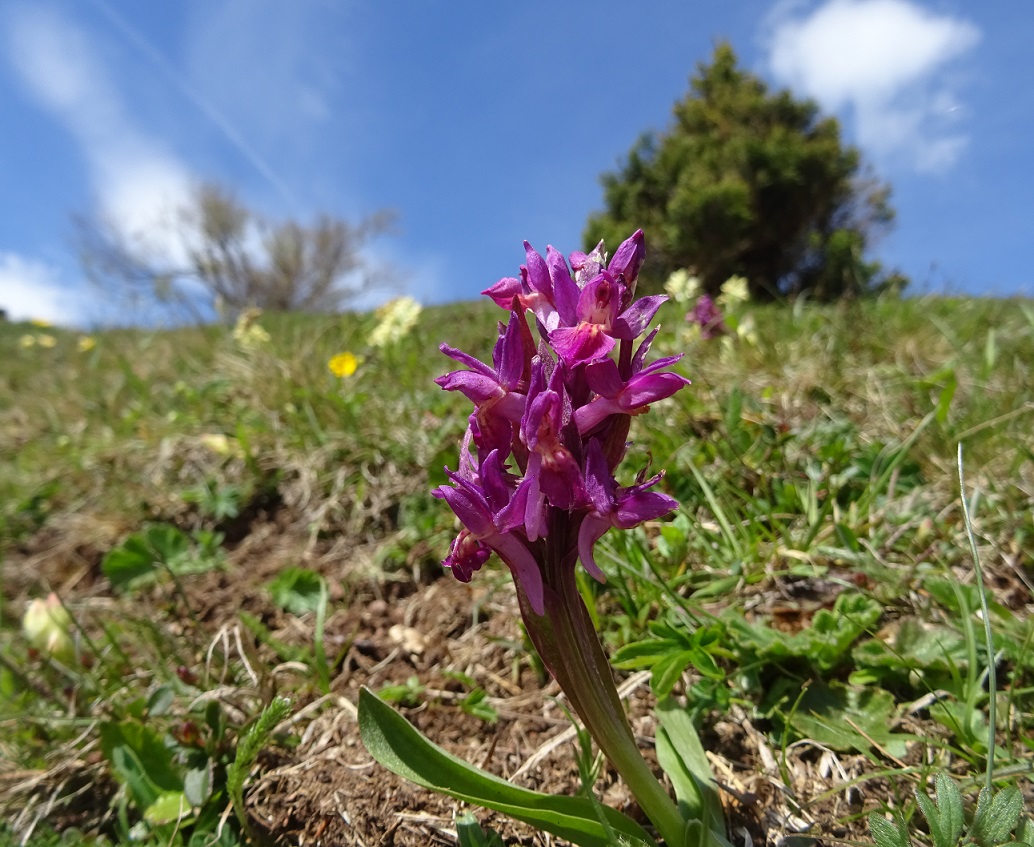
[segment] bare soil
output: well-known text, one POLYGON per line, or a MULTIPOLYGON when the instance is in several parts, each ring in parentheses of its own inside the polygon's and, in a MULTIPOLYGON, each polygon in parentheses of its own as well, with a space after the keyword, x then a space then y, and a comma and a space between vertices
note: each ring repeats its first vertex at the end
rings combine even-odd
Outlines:
MULTIPOLYGON (((210 638, 231 649, 240 638, 241 658, 252 664, 258 688, 278 687, 285 692, 316 689, 298 677, 309 672, 304 664, 284 662, 239 624, 242 610, 256 616, 279 642, 303 646, 313 643, 313 620, 284 613, 273 605, 263 585, 284 567, 298 564, 321 572, 331 585, 333 611, 326 624, 326 652, 334 662, 331 694, 296 701, 289 728, 298 743, 264 751, 247 785, 247 807, 256 828, 278 844, 419 847, 455 843, 454 818, 464 811, 461 804, 403 781, 372 761, 359 739, 355 705, 362 685, 375 689, 415 677, 424 688, 418 705, 401 710, 428 738, 469 762, 523 786, 567 795, 580 791, 574 733, 559 704, 564 700, 555 683, 538 675, 524 648, 518 611, 511 585, 490 569, 469 585, 460 584, 426 560, 374 564, 377 550, 310 539, 275 517, 253 524, 231 553, 229 568, 184 579, 188 604, 210 638), (470 675, 485 689, 500 718, 493 725, 462 711, 458 705, 466 690, 449 671, 470 675)), ((807 742, 779 751, 741 708, 707 722, 704 743, 723 796, 732 840, 735 845, 789 845, 869 841, 864 815, 894 794, 878 775, 880 759, 838 754, 807 742)), ((117 608, 163 621, 171 636, 190 626, 184 604, 162 588, 127 599, 114 596, 100 572, 101 550, 108 549, 122 528, 75 522, 38 534, 5 568, 5 589, 23 597, 47 587, 59 591, 73 609, 117 608)), ((49 824, 101 830, 111 819, 110 801, 115 788, 95 750, 67 757, 49 773, 14 772, 0 763, 0 792, 46 809, 49 824), (53 802, 61 792, 78 795, 71 802, 53 802)), ((832 604, 836 584, 820 580, 803 587, 771 586, 757 592, 753 611, 774 612, 785 627, 798 628, 815 608, 832 604)), ((653 758, 653 700, 645 673, 619 679, 644 755, 653 758)), ((474 810, 484 826, 496 828, 510 844, 548 845, 553 838, 485 810, 474 810)), ((649 825, 615 774, 605 767, 595 790, 604 801, 649 825)), ((931 740, 936 731, 916 718, 912 731, 931 740)), ((917 741, 911 758, 923 757, 926 745, 917 741)))

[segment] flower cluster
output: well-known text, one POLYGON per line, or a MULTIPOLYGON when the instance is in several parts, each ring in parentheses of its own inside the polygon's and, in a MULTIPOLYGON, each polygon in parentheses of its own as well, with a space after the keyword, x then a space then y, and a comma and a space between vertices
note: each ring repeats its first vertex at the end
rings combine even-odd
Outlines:
POLYGON ((373 347, 384 348, 396 344, 408 334, 415 325, 422 311, 421 305, 410 296, 402 296, 389 301, 375 311, 379 321, 370 334, 367 342, 373 347))
POLYGON ((656 330, 641 338, 666 296, 633 297, 644 254, 644 236, 639 230, 606 261, 602 243, 590 253, 572 253, 569 260, 549 246, 544 258, 525 242, 527 260, 518 278, 505 278, 483 292, 511 314, 507 323, 500 322, 491 365, 443 343, 441 351, 465 367, 435 380, 443 389, 462 392, 474 405, 455 472, 445 469, 451 482, 432 493, 447 502, 463 525, 444 563, 459 580, 467 582, 495 551, 511 571, 524 608, 543 616, 547 594, 563 570, 572 568, 576 558, 595 579, 605 579, 593 557, 594 545, 610 527, 625 529, 670 512, 677 501, 653 489, 661 474, 621 487, 613 476, 625 453, 630 417, 646 411, 651 403, 670 397, 690 381, 668 369, 681 355, 646 361, 656 330), (530 311, 539 335, 537 344, 525 316, 530 311))

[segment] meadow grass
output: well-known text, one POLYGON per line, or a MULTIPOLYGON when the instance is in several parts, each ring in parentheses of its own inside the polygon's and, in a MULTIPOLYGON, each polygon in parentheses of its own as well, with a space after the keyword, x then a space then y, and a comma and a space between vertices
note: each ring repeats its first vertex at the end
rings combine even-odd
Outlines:
MULTIPOLYGON (((384 348, 369 346, 375 315, 261 316, 269 340, 239 341, 226 327, 105 331, 90 335, 0 323, 0 730, 6 839, 59 843, 45 821, 72 822, 112 839, 230 844, 249 836, 243 783, 262 744, 295 744, 308 719, 333 706, 334 675, 352 642, 327 648, 322 632, 328 615, 350 603, 350 592, 305 567, 270 592, 305 636, 289 643, 248 609, 231 619, 206 619, 191 588, 199 573, 221 569, 243 586, 271 575, 249 572, 235 552, 268 529, 284 566, 348 551, 355 580, 434 579, 455 529, 450 513, 428 493, 454 464, 466 417, 462 399, 441 391, 431 379, 452 367, 436 348, 442 340, 487 360, 502 311, 481 303, 427 308, 408 336, 384 348), (62 662, 31 647, 19 630, 27 600, 54 590, 73 615, 77 655, 62 662), (334 376, 326 362, 344 350, 361 358, 352 376, 334 376), (286 693, 305 717, 286 719, 274 697, 286 693), (281 666, 309 669, 287 680, 281 666)), ((607 647, 622 670, 648 669, 655 694, 685 694, 723 757, 721 727, 733 723, 773 757, 752 764, 785 786, 764 825, 807 830, 810 803, 836 796, 845 839, 873 808, 900 816, 927 842, 912 790, 949 771, 972 801, 984 781, 989 697, 998 705, 994 783, 1030 789, 1034 691, 1034 523, 1034 307, 1028 301, 928 298, 752 308, 758 340, 700 340, 671 303, 662 308, 655 354, 688 353, 678 367, 694 384, 633 424, 627 479, 648 460, 683 506, 674 518, 603 540, 599 557, 609 583, 582 582, 607 647), (994 650, 987 650, 962 499, 964 495, 985 579, 994 650), (960 495, 956 461, 958 443, 964 446, 968 490, 960 495), (998 669, 998 689, 989 692, 987 667, 998 669)), ((418 704, 429 697, 418 679, 405 694, 418 704)), ((477 579, 503 581, 498 566, 477 579)))

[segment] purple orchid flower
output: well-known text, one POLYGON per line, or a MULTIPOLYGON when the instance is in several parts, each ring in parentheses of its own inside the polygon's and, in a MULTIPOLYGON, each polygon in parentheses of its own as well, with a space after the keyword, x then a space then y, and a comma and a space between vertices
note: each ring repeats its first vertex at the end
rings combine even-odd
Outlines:
POLYGON ((606 755, 624 777, 670 847, 685 847, 685 821, 639 754, 593 623, 574 579, 577 561, 600 582, 606 580, 594 557, 594 546, 610 528, 627 529, 669 513, 678 502, 654 489, 662 474, 628 487, 619 486, 613 475, 625 454, 631 417, 680 390, 689 380, 669 370, 681 356, 646 360, 656 329, 632 350, 667 297, 633 297, 645 253, 643 233, 637 230, 606 263, 602 243, 590 253, 571 253, 570 263, 550 245, 544 258, 525 241, 526 260, 518 278, 505 277, 483 292, 511 314, 507 326, 500 326, 491 366, 443 343, 440 350, 466 367, 435 380, 443 389, 460 392, 474 404, 461 450, 459 468, 432 494, 446 501, 462 525, 443 564, 458 579, 467 583, 495 552, 512 573, 524 622, 535 648, 606 755), (536 350, 526 316, 530 311, 541 340, 536 350))
POLYGON ((445 500, 464 526, 452 545, 449 556, 443 564, 461 581, 468 582, 472 574, 482 566, 488 557, 484 553, 485 547, 495 552, 511 571, 515 581, 523 588, 531 605, 541 613, 544 608, 542 578, 539 566, 528 545, 515 532, 511 515, 525 512, 514 499, 521 491, 520 487, 510 490, 498 450, 493 450, 484 461, 478 479, 445 469, 453 486, 441 486, 432 492, 433 496, 445 500))
POLYGON ((710 340, 725 334, 728 332, 721 313, 714 301, 708 295, 704 294, 699 297, 692 311, 686 316, 687 320, 698 324, 701 330, 701 339, 710 340))
POLYGON ((659 359, 648 365, 644 364, 645 355, 657 333, 655 329, 642 343, 631 363, 631 377, 626 381, 622 380, 616 363, 609 358, 591 363, 585 368, 585 378, 596 397, 575 411, 574 418, 580 434, 584 436, 592 433, 608 416, 617 414, 638 415, 648 411, 649 405, 669 397, 691 382, 680 375, 663 369, 671 366, 682 358, 682 354, 659 359))
POLYGON ((444 389, 459 391, 475 404, 479 431, 486 449, 509 449, 513 424, 519 423, 524 411, 533 342, 525 322, 514 312, 507 326, 501 331, 493 352, 494 369, 470 355, 443 343, 440 348, 445 355, 468 366, 470 370, 452 372, 437 378, 435 382, 444 389))
POLYGON ((526 476, 531 482, 529 497, 538 499, 540 490, 552 507, 567 511, 585 500, 581 484, 582 474, 574 453, 565 441, 570 442, 570 434, 565 440, 564 429, 571 430, 570 407, 566 400, 563 382, 563 367, 559 364, 554 365, 547 387, 545 374, 548 360, 537 358, 533 366, 532 386, 528 396, 528 407, 521 426, 521 439, 529 451, 526 476))
POLYGON ((601 582, 606 580, 595 561, 593 551, 594 544, 611 528, 630 529, 647 520, 654 520, 667 514, 678 507, 678 502, 663 493, 648 490, 659 482, 664 474, 658 474, 648 480, 627 488, 619 487, 612 476, 599 441, 592 438, 586 452, 585 485, 594 508, 582 521, 578 535, 578 551, 583 567, 601 582))

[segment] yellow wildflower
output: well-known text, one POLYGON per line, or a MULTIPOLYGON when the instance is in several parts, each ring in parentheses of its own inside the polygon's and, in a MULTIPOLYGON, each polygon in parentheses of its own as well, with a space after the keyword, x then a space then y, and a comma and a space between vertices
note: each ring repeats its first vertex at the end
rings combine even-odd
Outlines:
POLYGON ((356 371, 361 361, 359 357, 350 352, 342 352, 332 357, 328 362, 328 368, 336 377, 343 378, 351 377, 356 371))
POLYGON ((56 346, 57 342, 56 338, 54 336, 47 334, 40 334, 36 336, 36 344, 41 347, 46 348, 52 348, 56 346))
POLYGON ((31 320, 30 323, 35 326, 41 328, 48 328, 52 326, 51 322, 44 319, 40 319, 36 318, 31 320))
POLYGON ((34 346, 36 342, 35 336, 26 334, 19 337, 19 346, 24 349, 28 349, 34 346))
POLYGON ((66 663, 73 661, 75 654, 71 631, 72 623, 71 617, 57 596, 52 592, 45 600, 38 598, 29 603, 24 614, 22 624, 24 634, 33 648, 66 663))
POLYGON ((96 342, 94 338, 90 336, 80 336, 78 339, 78 348, 80 352, 87 352, 95 348, 96 342))
POLYGON ((398 342, 410 331, 417 321, 422 310, 421 306, 412 297, 404 296, 392 300, 385 304, 377 310, 376 314, 380 321, 371 333, 368 340, 369 344, 374 347, 385 347, 398 342))

